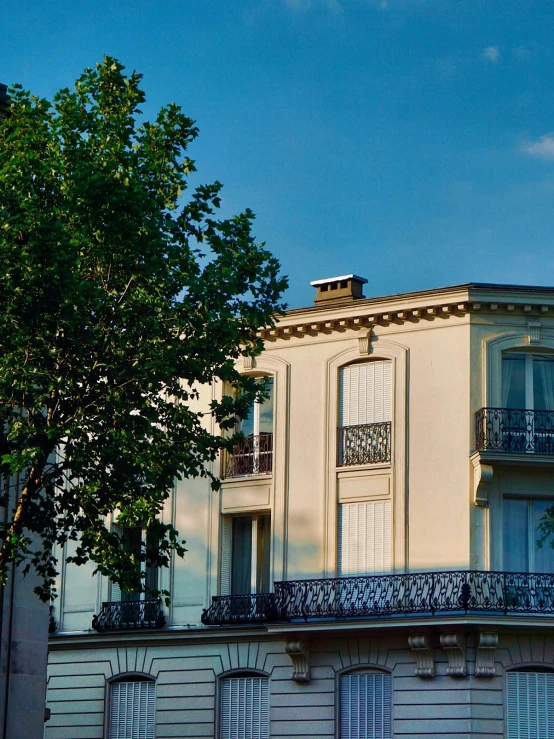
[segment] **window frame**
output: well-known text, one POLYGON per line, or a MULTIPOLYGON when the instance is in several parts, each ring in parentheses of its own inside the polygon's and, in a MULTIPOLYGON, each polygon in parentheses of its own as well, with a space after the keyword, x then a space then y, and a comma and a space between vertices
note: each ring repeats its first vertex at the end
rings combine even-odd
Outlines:
POLYGON ((258 678, 266 681, 267 687, 267 739, 270 737, 271 721, 270 717, 272 692, 271 687, 271 676, 263 671, 249 668, 245 669, 234 670, 223 673, 217 677, 216 686, 216 700, 215 735, 218 739, 222 739, 222 721, 223 717, 222 704, 222 699, 223 683, 227 680, 246 678, 258 678))
MULTIPOLYGON (((392 672, 379 665, 373 665, 360 665, 353 667, 349 667, 337 673, 335 693, 336 697, 336 729, 335 733, 336 739, 348 739, 344 735, 342 729, 342 696, 343 692, 341 684, 343 678, 364 675, 381 675, 388 678, 388 682, 390 694, 390 732, 388 737, 384 736, 383 739, 391 739, 394 735, 393 729, 394 723, 394 684, 392 672)), ((369 739, 374 739, 374 737, 369 737, 369 739)))
POLYGON ((157 710, 157 680, 153 675, 137 671, 121 673, 106 679, 105 688, 105 696, 104 735, 107 739, 111 739, 110 733, 111 729, 110 716, 111 718, 112 695, 112 686, 119 683, 138 683, 145 682, 154 685, 154 692, 153 701, 154 705, 153 726, 153 732, 152 737, 155 739, 157 724, 156 720, 157 710))
MULTIPOLYGON (((550 694, 554 698, 554 671, 550 668, 534 665, 515 669, 507 670, 505 674, 504 687, 505 733, 506 739, 518 739, 519 731, 519 725, 515 727, 515 732, 511 732, 510 721, 510 715, 511 711, 509 703, 510 695, 510 684, 511 676, 517 676, 522 674, 531 675, 540 675, 551 676, 550 694)), ((548 687, 545 691, 546 703, 546 712, 548 709, 548 705, 552 705, 552 715, 551 717, 552 727, 554 730, 554 699, 549 703, 548 698, 548 687)), ((515 708, 516 714, 519 714, 519 703, 515 708)), ((515 689, 519 692, 520 686, 515 689)))
POLYGON ((272 586, 272 564, 271 560, 273 531, 273 522, 270 510, 263 511, 251 511, 228 515, 222 514, 221 533, 219 555, 219 591, 221 595, 252 595, 270 591, 272 586), (251 586, 250 593, 241 594, 232 592, 233 554, 233 519, 250 518, 252 523, 251 538, 250 581, 251 586), (266 546, 269 557, 268 572, 263 573, 264 563, 259 564, 258 559, 259 538, 258 534, 260 530, 259 523, 262 518, 267 518, 268 534, 266 546), (267 578, 267 590, 258 589, 258 582, 263 580, 265 573, 267 578))

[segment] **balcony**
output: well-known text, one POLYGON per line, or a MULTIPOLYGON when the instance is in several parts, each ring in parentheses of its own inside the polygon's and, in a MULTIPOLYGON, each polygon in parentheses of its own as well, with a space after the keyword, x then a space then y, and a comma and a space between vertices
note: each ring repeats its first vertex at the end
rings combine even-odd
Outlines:
POLYGON ((276 582, 274 594, 227 596, 213 597, 211 606, 202 613, 202 622, 208 625, 253 624, 298 621, 395 618, 410 616, 434 616, 441 613, 456 614, 476 613, 554 615, 554 575, 546 574, 512 573, 476 571, 453 571, 402 575, 367 576, 276 582))
POLYGON ((537 411, 521 409, 489 408, 482 408, 475 414, 475 427, 476 451, 497 452, 509 454, 535 454, 549 456, 554 456, 554 411, 537 411))
POLYGON ((234 446, 233 454, 224 454, 223 472, 222 477, 227 478, 246 476, 271 474, 273 465, 273 433, 264 433, 256 435, 250 435, 234 446))
POLYGON ((159 629, 165 625, 166 619, 161 607, 161 600, 138 600, 134 601, 128 601, 106 602, 102 603, 102 608, 99 614, 94 616, 92 622, 92 628, 99 632, 116 630, 159 629))
POLYGON ((361 465, 383 463, 388 463, 391 459, 391 421, 385 422, 338 427, 338 447, 337 462, 338 466, 361 465))

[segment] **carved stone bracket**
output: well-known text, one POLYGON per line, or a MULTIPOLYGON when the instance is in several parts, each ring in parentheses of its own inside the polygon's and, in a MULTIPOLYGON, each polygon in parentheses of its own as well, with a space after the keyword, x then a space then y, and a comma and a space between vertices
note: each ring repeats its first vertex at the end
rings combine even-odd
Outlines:
POLYGON ((541 325, 539 321, 528 321, 527 325, 528 333, 527 339, 529 344, 540 344, 540 333, 541 325))
POLYGON ((465 635, 461 632, 455 632, 453 633, 444 633, 440 635, 440 643, 446 654, 448 659, 448 666, 446 671, 448 675, 455 677, 461 677, 466 675, 466 652, 465 635))
POLYGON ((310 643, 302 639, 291 639, 286 642, 285 650, 291 659, 293 666, 293 671, 291 679, 297 682, 308 682, 311 680, 310 669, 310 643))
POLYGON ((247 355, 243 357, 243 367, 245 370, 249 370, 254 368, 255 366, 255 362, 254 357, 247 355))
POLYGON ((360 355, 369 355, 371 350, 372 329, 370 328, 366 335, 358 337, 359 347, 359 351, 360 355))
POLYGON ((477 456, 472 459, 474 470, 473 482, 474 488, 473 490, 474 504, 483 507, 488 507, 489 491, 489 487, 493 477, 493 467, 480 461, 479 457, 477 456))
POLYGON ((416 665, 415 675, 424 678, 430 678, 435 676, 435 670, 433 652, 430 643, 429 635, 424 633, 411 634, 408 639, 409 646, 415 657, 417 666, 416 665))
POLYGON ((496 675, 495 666, 495 652, 498 645, 498 632, 485 632, 483 631, 479 633, 479 640, 476 653, 475 675, 482 677, 489 677, 496 675))

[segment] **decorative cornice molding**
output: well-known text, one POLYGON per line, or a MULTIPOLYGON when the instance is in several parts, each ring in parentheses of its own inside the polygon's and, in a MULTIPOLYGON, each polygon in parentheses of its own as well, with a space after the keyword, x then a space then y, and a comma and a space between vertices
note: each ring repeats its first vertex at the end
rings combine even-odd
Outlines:
POLYGON ((498 643, 498 633, 491 631, 481 631, 479 634, 479 640, 476 653, 475 675, 481 677, 490 677, 496 675, 495 664, 495 654, 498 643))
POLYGON ((430 638, 428 634, 423 633, 409 635, 408 640, 409 646, 415 657, 417 666, 416 665, 415 675, 424 678, 432 678, 435 674, 435 669, 433 653, 430 643, 430 638))
MULTIPOLYGON (((270 342, 279 338, 290 339, 344 331, 348 329, 361 329, 374 326, 402 325, 407 322, 416 323, 423 321, 445 320, 451 317, 475 313, 483 314, 490 313, 497 315, 502 313, 512 315, 519 314, 531 318, 535 315, 539 317, 554 313, 554 306, 541 303, 518 303, 513 300, 498 300, 494 302, 456 301, 450 302, 439 301, 430 305, 404 307, 400 296, 397 309, 388 306, 382 309, 366 304, 356 305, 357 301, 347 305, 329 306, 323 315, 321 308, 314 311, 315 315, 310 315, 310 308, 296 316, 296 311, 283 317, 274 327, 258 331, 257 336, 270 342), (340 314, 352 310, 356 312, 345 316, 340 314)), ((528 321, 529 343, 538 343, 540 327, 539 321, 528 321)))
POLYGON ((285 646, 285 650, 292 662, 293 666, 292 680, 303 683, 310 682, 311 678, 310 671, 310 643, 304 639, 298 638, 287 640, 285 646))
POLYGON ((463 632, 453 632, 451 633, 444 633, 440 635, 440 643, 447 656, 448 660, 447 674, 453 677, 462 677, 466 675, 466 649, 465 636, 463 632))

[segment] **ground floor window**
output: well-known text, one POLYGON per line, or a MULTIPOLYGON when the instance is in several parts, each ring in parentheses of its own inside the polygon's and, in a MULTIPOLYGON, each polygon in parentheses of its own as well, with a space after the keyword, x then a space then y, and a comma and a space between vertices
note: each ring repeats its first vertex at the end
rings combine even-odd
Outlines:
POLYGON ((269 679, 265 677, 230 677, 221 680, 220 703, 220 739, 269 739, 269 679))
POLYGON ((364 672, 344 675, 340 677, 340 739, 390 739, 392 735, 391 722, 392 682, 391 675, 383 673, 364 672))
POLYGON ((115 682, 110 684, 110 702, 108 739, 154 739, 155 727, 155 683, 149 680, 115 682))
POLYGON ((506 711, 507 723, 506 739, 554 739, 554 673, 538 672, 507 672, 506 677, 507 699, 506 711))

